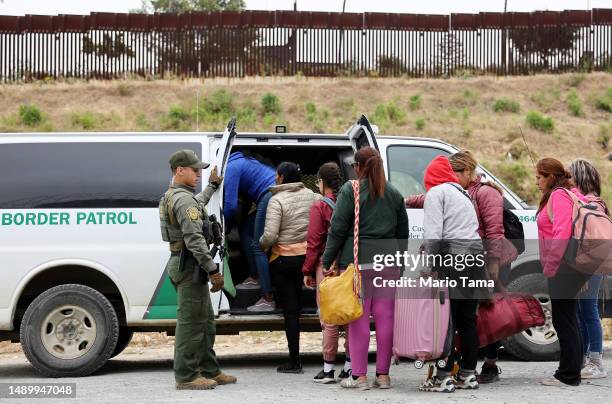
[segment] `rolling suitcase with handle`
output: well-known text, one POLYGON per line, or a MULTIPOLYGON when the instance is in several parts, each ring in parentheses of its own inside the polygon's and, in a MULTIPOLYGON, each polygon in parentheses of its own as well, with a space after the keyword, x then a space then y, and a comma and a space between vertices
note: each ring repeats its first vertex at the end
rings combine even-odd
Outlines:
POLYGON ((453 328, 451 323, 449 294, 447 288, 421 287, 397 287, 395 309, 394 326, 393 355, 397 362, 401 357, 415 360, 414 366, 418 369, 422 368, 425 362, 436 360, 439 367, 444 367, 452 347, 453 328))

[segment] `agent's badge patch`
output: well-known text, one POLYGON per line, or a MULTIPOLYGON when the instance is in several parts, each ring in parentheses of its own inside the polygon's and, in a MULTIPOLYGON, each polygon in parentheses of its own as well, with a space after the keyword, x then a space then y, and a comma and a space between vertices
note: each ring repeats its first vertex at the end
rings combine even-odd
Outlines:
POLYGON ((200 218, 200 214, 197 208, 195 207, 191 207, 186 210, 186 212, 187 216, 193 221, 195 221, 199 219, 200 218))

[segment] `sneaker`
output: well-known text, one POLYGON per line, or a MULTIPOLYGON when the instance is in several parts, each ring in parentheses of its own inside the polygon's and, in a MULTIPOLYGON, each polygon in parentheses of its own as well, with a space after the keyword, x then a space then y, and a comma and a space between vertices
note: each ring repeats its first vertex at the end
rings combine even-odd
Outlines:
POLYGON ((222 372, 216 376, 211 379, 215 381, 216 381, 218 385, 222 385, 233 384, 237 382, 237 378, 234 376, 228 375, 222 372))
POLYGON ((334 369, 329 372, 324 372, 324 370, 321 370, 312 380, 316 383, 325 384, 336 383, 336 380, 334 374, 334 369))
POLYGON ((263 312, 271 312, 275 310, 276 309, 275 302, 273 301, 269 301, 262 297, 255 304, 251 306, 247 307, 247 311, 252 312, 262 313, 263 312))
POLYGON ((250 277, 249 276, 246 280, 239 284, 235 286, 235 289, 260 289, 260 285, 259 285, 258 281, 250 277))
POLYGON ((301 363, 291 362, 289 362, 285 364, 278 367, 277 368, 277 372, 280 373, 300 374, 304 373, 302 368, 301 363))
POLYGON ((499 381, 499 376, 501 373, 501 369, 495 365, 491 365, 484 363, 482 367, 481 372, 477 377, 477 382, 480 384, 487 384, 499 381))
POLYGON ((344 388, 348 388, 362 390, 369 390, 370 386, 368 385, 367 378, 365 377, 360 377, 356 379, 353 378, 353 377, 349 377, 341 381, 340 385, 344 388))
POLYGON ((582 369, 581 374, 581 378, 586 379, 597 379, 606 378, 607 374, 606 370, 602 367, 597 366, 594 362, 590 362, 586 367, 582 369))
POLYGON ((352 376, 352 369, 350 369, 347 371, 344 369, 342 369, 342 370, 338 376, 338 381, 341 381, 352 376))
POLYGON ((545 386, 560 387, 565 385, 560 381, 554 377, 548 377, 550 378, 545 378, 540 380, 539 383, 545 386))
POLYGON ((209 379, 202 377, 197 377, 196 379, 190 382, 182 383, 176 383, 176 390, 206 390, 213 389, 219 384, 215 380, 209 379))
POLYGON ((372 385, 373 388, 384 389, 390 389, 391 387, 390 379, 389 375, 378 375, 372 385))
POLYGON ((454 384, 457 389, 478 389, 479 385, 475 374, 471 374, 471 375, 464 377, 460 375, 462 374, 458 374, 453 380, 454 384))
POLYGON ((456 388, 452 377, 448 376, 441 379, 436 376, 428 379, 418 387, 420 391, 432 392, 436 392, 453 393, 456 388))

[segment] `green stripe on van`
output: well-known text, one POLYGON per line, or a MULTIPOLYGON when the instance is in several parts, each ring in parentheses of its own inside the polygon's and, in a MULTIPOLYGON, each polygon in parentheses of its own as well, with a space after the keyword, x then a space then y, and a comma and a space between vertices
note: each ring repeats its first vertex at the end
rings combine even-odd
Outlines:
POLYGON ((159 319, 177 319, 177 295, 175 290, 166 271, 164 271, 149 305, 147 312, 145 314, 144 319, 152 320, 159 319))

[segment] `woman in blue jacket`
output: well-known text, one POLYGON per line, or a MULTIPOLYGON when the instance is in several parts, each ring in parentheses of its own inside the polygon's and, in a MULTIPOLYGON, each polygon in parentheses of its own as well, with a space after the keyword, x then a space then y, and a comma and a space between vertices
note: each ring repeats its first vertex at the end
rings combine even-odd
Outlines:
POLYGON ((240 234, 242 244, 246 254, 250 275, 244 282, 237 286, 238 289, 255 289, 261 287, 262 296, 258 302, 247 308, 248 311, 257 312, 267 312, 275 310, 275 306, 267 256, 261 249, 258 241, 264 232, 267 205, 271 197, 269 188, 275 184, 275 169, 250 153, 245 151, 232 153, 229 158, 224 177, 224 207, 223 212, 227 230, 231 230, 236 212, 238 208, 238 200, 239 194, 256 204, 257 208, 250 211, 245 222, 241 225, 240 234))

